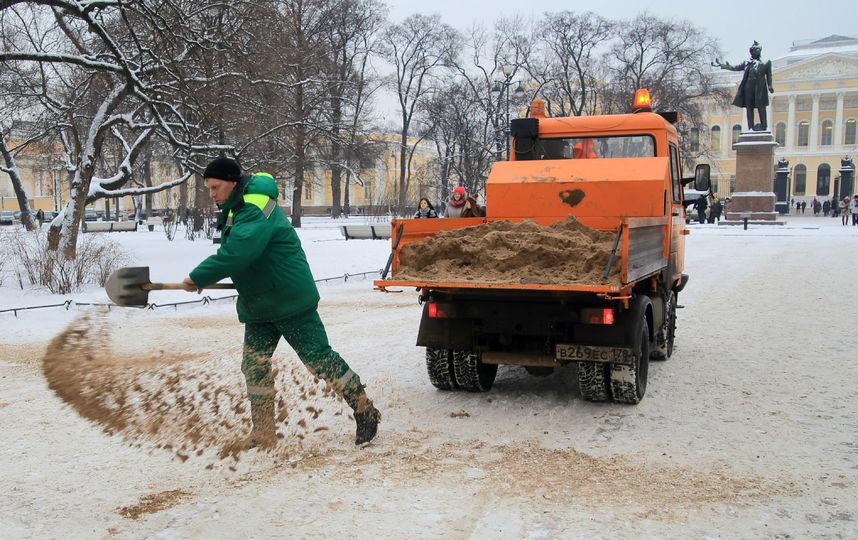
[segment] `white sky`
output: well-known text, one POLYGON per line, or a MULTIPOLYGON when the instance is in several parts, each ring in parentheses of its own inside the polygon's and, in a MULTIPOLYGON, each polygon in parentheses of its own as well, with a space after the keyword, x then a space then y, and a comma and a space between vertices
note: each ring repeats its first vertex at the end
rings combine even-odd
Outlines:
POLYGON ((445 22, 460 29, 466 29, 476 22, 490 23, 498 17, 511 15, 538 16, 547 11, 593 11, 611 19, 630 18, 645 10, 665 18, 687 19, 719 39, 726 61, 735 62, 743 60, 752 41, 757 39, 763 46, 763 57, 773 59, 786 54, 794 40, 818 39, 834 34, 858 37, 858 13, 854 1, 840 0, 819 0, 812 2, 793 0, 759 0, 755 1, 723 0, 700 1, 652 0, 646 2, 627 0, 605 0, 588 2, 533 0, 407 0, 387 0, 391 19, 397 21, 413 13, 439 13, 445 22))

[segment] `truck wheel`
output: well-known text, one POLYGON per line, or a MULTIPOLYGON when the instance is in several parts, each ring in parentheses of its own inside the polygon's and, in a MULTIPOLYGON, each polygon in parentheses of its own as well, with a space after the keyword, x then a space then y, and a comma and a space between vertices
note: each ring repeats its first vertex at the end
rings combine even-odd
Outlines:
POLYGON ((609 386, 608 365, 602 363, 590 362, 578 362, 578 380, 579 388, 582 398, 588 401, 597 402, 602 402, 610 400, 609 386))
POLYGON ((666 315, 664 325, 660 328, 656 338, 656 345, 650 357, 655 360, 667 360, 672 354, 673 350, 676 322, 676 315, 677 295, 672 291, 668 291, 665 300, 666 315))
POLYGON ((610 386, 612 396, 615 402, 631 404, 638 404, 645 394, 647 379, 650 351, 648 323, 644 317, 640 325, 640 332, 636 346, 636 352, 634 356, 633 365, 610 364, 610 386))
POLYGON ((480 354, 464 350, 453 350, 453 366, 456 382, 461 389, 472 392, 485 392, 491 389, 497 373, 498 366, 495 364, 484 364, 481 360, 480 354))
POLYGON ((431 384, 437 388, 443 390, 455 390, 458 388, 453 374, 452 353, 451 349, 441 349, 426 347, 426 364, 427 370, 431 384))

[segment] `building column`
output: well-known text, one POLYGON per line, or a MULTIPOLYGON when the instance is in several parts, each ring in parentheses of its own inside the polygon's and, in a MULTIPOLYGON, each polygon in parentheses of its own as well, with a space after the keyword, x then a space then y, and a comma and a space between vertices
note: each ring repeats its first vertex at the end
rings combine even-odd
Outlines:
POLYGON ((795 124, 796 102, 796 95, 791 95, 787 97, 789 101, 788 108, 788 114, 785 145, 791 152, 794 148, 795 144, 795 136, 796 128, 795 124))
POLYGON ((815 92, 812 97, 813 100, 812 105, 812 112, 808 145, 809 150, 813 151, 817 150, 819 143, 819 108, 820 94, 815 92))
POLYGON ((775 134, 774 107, 774 99, 770 98, 770 103, 766 108, 767 122, 767 126, 768 130, 775 134))
POLYGON ((845 91, 838 91, 836 94, 836 110, 834 132, 833 136, 834 138, 832 142, 835 149, 839 150, 843 143, 843 126, 844 122, 843 119, 845 91))

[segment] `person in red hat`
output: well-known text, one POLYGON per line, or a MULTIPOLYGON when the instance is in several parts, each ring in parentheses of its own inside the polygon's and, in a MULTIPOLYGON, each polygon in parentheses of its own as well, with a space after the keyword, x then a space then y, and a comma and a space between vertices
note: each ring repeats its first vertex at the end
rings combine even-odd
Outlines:
POLYGON ((479 217, 480 215, 476 200, 472 197, 468 196, 464 187, 458 185, 454 190, 447 204, 446 217, 451 218, 479 217))

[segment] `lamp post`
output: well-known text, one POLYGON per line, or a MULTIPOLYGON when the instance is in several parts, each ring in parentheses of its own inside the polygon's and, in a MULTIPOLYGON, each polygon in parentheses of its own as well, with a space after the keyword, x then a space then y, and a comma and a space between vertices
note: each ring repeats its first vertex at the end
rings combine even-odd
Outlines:
MULTIPOLYGON (((504 128, 496 130, 499 136, 502 133, 505 139, 505 148, 507 161, 509 160, 511 152, 510 141, 510 131, 509 127, 510 121, 510 89, 515 69, 513 65, 505 64, 501 70, 504 76, 503 80, 496 81, 492 88, 492 93, 498 94, 498 98, 503 98, 505 110, 502 116, 504 123, 504 128)), ((520 82, 514 93, 516 98, 521 98, 524 94, 524 88, 520 82)), ((502 149, 498 147, 498 155, 502 149)), ((500 159, 500 154, 497 158, 500 159)))

